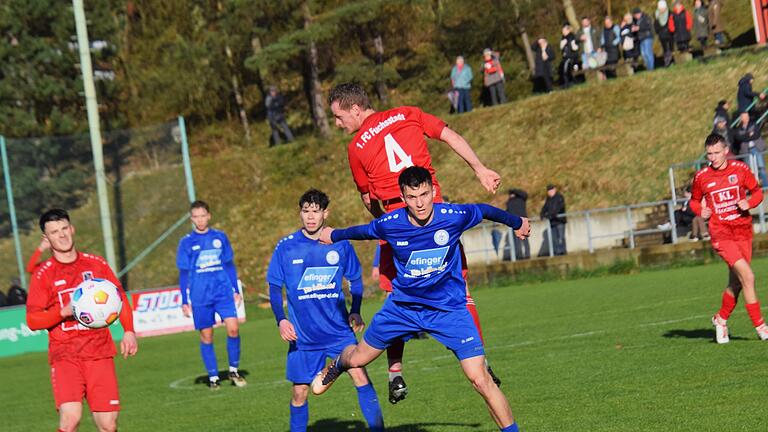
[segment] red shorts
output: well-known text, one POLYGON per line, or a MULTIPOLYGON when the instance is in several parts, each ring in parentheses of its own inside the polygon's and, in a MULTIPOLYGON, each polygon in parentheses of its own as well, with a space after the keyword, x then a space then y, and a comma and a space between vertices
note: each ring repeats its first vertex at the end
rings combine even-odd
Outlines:
MULTIPOLYGON (((382 240, 380 242, 380 258, 379 260, 380 288, 385 291, 391 293, 392 289, 392 280, 396 278, 397 274, 392 251, 390 244, 382 240)), ((467 280, 468 270, 466 257, 464 251, 463 244, 460 243, 459 246, 461 255, 462 275, 466 283, 467 280)), ((471 299, 467 282, 467 295, 468 299, 471 299)))
POLYGON ((57 411, 62 403, 73 402, 82 402, 83 398, 87 400, 90 412, 111 412, 120 410, 120 406, 117 380, 113 358, 105 358, 96 360, 59 360, 51 365, 51 379, 57 411))
POLYGON ((712 243, 713 248, 723 259, 727 263, 730 268, 739 260, 744 259, 747 263, 751 263, 752 251, 752 240, 713 240, 712 243))

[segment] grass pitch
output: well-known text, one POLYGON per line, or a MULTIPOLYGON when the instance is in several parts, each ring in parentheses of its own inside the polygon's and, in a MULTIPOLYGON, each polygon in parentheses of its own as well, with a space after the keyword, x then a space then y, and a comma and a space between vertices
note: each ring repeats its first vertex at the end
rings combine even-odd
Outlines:
MULTIPOLYGON (((716 311, 726 276, 724 264, 709 265, 627 275, 474 290, 482 318, 490 363, 504 382, 502 386, 524 431, 755 431, 768 429, 768 416, 764 408, 765 384, 768 380, 768 343, 758 341, 741 303, 730 320, 732 343, 721 347, 713 342, 709 317, 716 311)), ((248 372, 249 386, 242 390, 226 385, 216 394, 194 380, 203 375, 196 332, 142 339, 138 356, 128 360, 116 359, 123 407, 120 422, 121 431, 287 431, 290 385, 283 379, 286 348, 268 311, 251 308, 249 321, 242 327, 243 347, 242 369, 248 372)), ((480 400, 463 377, 454 357, 434 340, 413 340, 406 345, 405 375, 412 393, 395 407, 387 403, 385 361, 381 358, 368 368, 378 392, 389 432, 497 431, 480 400)), ((49 382, 46 354, 41 353, 0 360, 1 382, 2 431, 54 430, 57 423, 49 382)), ((310 431, 348 431, 365 430, 350 379, 342 378, 326 395, 310 398, 310 431)), ((759 293, 768 302, 768 258, 755 261, 759 293)), ((218 331, 216 340, 220 369, 226 366, 224 331, 218 331)), ((366 301, 363 316, 369 321, 381 302, 366 301)), ((88 413, 80 430, 95 430, 88 413)))

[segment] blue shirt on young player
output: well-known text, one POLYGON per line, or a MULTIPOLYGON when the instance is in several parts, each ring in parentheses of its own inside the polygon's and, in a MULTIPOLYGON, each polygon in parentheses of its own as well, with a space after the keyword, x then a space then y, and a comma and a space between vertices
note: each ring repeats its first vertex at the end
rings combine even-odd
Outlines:
POLYGON ((315 240, 309 239, 300 230, 279 241, 273 253, 267 272, 267 281, 270 287, 270 300, 277 323, 286 318, 282 304, 282 286, 286 287, 289 318, 297 333, 296 347, 303 350, 316 350, 334 346, 344 343, 355 343, 355 336, 349 324, 349 313, 359 313, 363 289, 360 263, 354 249, 349 242, 343 241, 329 245, 324 245, 315 240), (348 313, 342 288, 342 278, 349 280, 352 299, 351 311, 348 313))
POLYGON ((372 239, 381 239, 387 241, 392 247, 397 276, 393 283, 393 300, 397 302, 422 304, 442 310, 457 310, 466 308, 466 283, 462 277, 461 254, 459 248, 459 243, 462 233, 481 222, 484 218, 507 224, 516 229, 520 228, 522 222, 520 218, 485 204, 448 204, 434 203, 433 219, 426 226, 416 226, 409 222, 407 208, 402 208, 389 213, 366 225, 334 230, 330 236, 334 242, 349 239, 359 240, 372 239))
POLYGON ((191 299, 192 305, 210 305, 224 299, 231 299, 234 292, 239 292, 236 269, 233 262, 234 254, 227 236, 221 231, 210 228, 205 233, 191 232, 181 239, 177 251, 176 263, 180 273, 180 287, 183 304, 188 304, 191 299))

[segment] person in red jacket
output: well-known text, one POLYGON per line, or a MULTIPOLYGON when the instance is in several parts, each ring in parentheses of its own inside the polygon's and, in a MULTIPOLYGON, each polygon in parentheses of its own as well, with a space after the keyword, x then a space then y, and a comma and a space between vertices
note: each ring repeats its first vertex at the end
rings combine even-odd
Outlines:
POLYGON ((51 209, 40 217, 39 225, 50 245, 53 256, 38 266, 32 277, 27 305, 26 317, 29 328, 33 330, 48 330, 49 340, 48 356, 51 367, 51 379, 56 407, 59 413, 59 431, 69 432, 77 430, 82 414, 82 400, 86 398, 98 431, 116 431, 120 402, 113 358, 117 353, 109 328, 92 329, 82 326, 73 318, 71 296, 81 282, 93 278, 107 279, 118 287, 123 303, 119 318, 125 333, 120 345, 121 354, 126 358, 136 354, 138 347, 134 331, 132 310, 120 283, 104 259, 98 256, 78 251, 74 241, 75 228, 70 222, 68 213, 61 209, 51 209))
POLYGON ((677 46, 679 52, 688 52, 691 38, 691 32, 693 25, 692 15, 686 10, 680 0, 676 0, 673 6, 672 12, 668 22, 669 31, 673 34, 673 39, 677 46))
POLYGON ((709 220, 709 229, 713 248, 729 266, 729 282, 723 293, 721 308, 711 319, 716 331, 716 343, 723 344, 729 342, 727 320, 735 308, 739 294, 743 292, 747 312, 761 340, 768 340, 768 328, 763 319, 755 287, 755 278, 751 266, 753 229, 750 209, 757 207, 762 201, 763 193, 754 175, 744 162, 728 159, 729 148, 724 138, 717 134, 710 134, 705 141, 705 149, 710 165, 697 172, 693 181, 690 208, 697 215, 709 220))
POLYGON ((41 260, 42 253, 50 249, 50 243, 44 235, 38 246, 30 257, 27 264, 26 270, 28 274, 33 274, 35 271, 45 260, 41 260))

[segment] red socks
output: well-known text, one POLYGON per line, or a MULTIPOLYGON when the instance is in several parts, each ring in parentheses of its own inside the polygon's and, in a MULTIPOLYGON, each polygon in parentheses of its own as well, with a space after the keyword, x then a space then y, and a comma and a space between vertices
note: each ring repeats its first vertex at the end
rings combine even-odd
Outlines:
POLYGON ((737 302, 735 297, 727 291, 724 291, 722 297, 722 304, 718 314, 722 320, 727 321, 729 317, 735 308, 737 302))
POLYGON ((470 295, 467 295, 467 308, 470 313, 471 314, 479 334, 482 342, 484 343, 483 335, 479 317, 474 300, 470 295))
POLYGON ((749 304, 745 304, 745 307, 749 316, 752 321, 755 328, 759 327, 764 324, 764 321, 761 313, 760 306, 759 302, 749 304))

